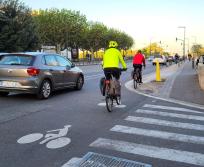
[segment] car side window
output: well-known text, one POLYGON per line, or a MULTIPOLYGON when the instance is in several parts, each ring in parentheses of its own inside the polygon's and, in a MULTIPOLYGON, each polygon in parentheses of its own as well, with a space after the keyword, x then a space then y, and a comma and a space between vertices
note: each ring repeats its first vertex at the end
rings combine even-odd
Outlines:
POLYGON ((71 62, 70 62, 66 59, 65 58, 60 56, 56 56, 56 58, 59 64, 59 66, 64 66, 68 67, 66 66, 71 67, 71 62))
POLYGON ((46 55, 44 56, 45 60, 45 64, 49 66, 58 66, 58 63, 54 55, 46 55))

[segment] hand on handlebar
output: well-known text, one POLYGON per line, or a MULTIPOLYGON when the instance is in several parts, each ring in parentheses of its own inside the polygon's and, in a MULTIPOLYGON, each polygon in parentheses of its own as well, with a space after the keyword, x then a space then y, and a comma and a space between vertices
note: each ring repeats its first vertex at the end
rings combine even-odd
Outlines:
POLYGON ((127 71, 127 68, 124 68, 121 70, 126 71, 127 71))

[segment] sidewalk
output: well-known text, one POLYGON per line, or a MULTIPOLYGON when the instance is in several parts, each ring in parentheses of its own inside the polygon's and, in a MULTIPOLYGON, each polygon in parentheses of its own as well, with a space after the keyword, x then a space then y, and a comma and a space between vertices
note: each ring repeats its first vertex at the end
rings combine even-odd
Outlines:
POLYGON ((138 86, 137 90, 134 90, 133 86, 131 81, 126 85, 133 88, 131 90, 137 91, 148 95, 159 97, 166 99, 173 99, 193 104, 201 105, 204 106, 204 91, 200 88, 199 84, 198 77, 196 70, 192 69, 191 62, 187 62, 183 63, 179 68, 177 65, 173 65, 169 67, 165 68, 161 70, 161 78, 165 81, 163 82, 155 82, 155 73, 147 75, 143 77, 143 84, 138 86))
POLYGON ((204 91, 200 88, 199 84, 198 77, 196 70, 192 69, 191 62, 187 62, 189 63, 186 63, 182 70, 176 78, 173 84, 173 86, 170 94, 170 98, 174 98, 175 99, 193 103, 204 105, 204 91))

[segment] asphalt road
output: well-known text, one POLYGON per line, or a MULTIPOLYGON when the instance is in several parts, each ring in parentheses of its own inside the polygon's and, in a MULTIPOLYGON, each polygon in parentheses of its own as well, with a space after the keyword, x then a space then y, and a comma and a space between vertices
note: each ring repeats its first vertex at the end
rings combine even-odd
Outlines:
MULTIPOLYGON (((113 113, 108 113, 104 105, 104 97, 100 95, 99 86, 99 81, 103 74, 100 66, 95 65, 93 66, 80 67, 85 71, 85 85, 81 91, 74 91, 70 89, 56 92, 50 99, 41 101, 37 100, 34 96, 23 94, 14 94, 7 97, 0 97, 0 160, 0 166, 5 167, 60 167, 74 157, 82 157, 88 152, 94 152, 106 155, 118 157, 149 164, 159 167, 185 167, 204 166, 204 136, 203 132, 204 122, 204 116, 200 110, 183 106, 146 97, 127 90, 123 84, 130 79, 131 65, 129 65, 129 70, 123 73, 121 78, 122 86, 122 108, 115 107, 113 113), (59 137, 45 135, 52 133, 57 134, 57 131, 49 132, 47 131, 61 129, 60 134, 64 140, 55 140, 56 143, 50 142, 59 137), (64 147, 56 148, 56 147, 67 143, 64 147), (50 137, 54 137, 48 141, 44 140, 50 137), (66 130, 66 124, 68 128, 68 133, 66 130), (161 107, 155 109, 154 106, 161 107), (168 108, 173 106, 178 108, 168 108), (200 129, 195 128, 200 126, 200 129)), ((154 67, 149 64, 143 73, 146 74, 154 71, 154 67)))

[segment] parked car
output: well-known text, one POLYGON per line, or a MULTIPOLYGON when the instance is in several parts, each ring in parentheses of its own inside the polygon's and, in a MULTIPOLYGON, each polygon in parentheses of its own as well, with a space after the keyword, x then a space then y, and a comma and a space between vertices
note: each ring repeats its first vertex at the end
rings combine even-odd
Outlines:
POLYGON ((149 56, 148 61, 153 61, 154 57, 155 56, 149 56))
POLYGON ((24 92, 29 93, 36 94, 39 99, 45 99, 49 98, 52 92, 59 89, 71 87, 76 88, 74 89, 79 90, 83 87, 84 81, 84 75, 81 69, 77 67, 69 60, 59 55, 55 54, 42 53, 34 52, 27 52, 23 53, 17 53, 5 54, 1 55, 0 66, 0 95, 7 95, 11 92, 24 92))
POLYGON ((159 55, 154 55, 154 58, 152 62, 153 65, 156 65, 156 62, 159 61, 159 64, 166 65, 167 65, 167 60, 165 56, 163 55, 161 55, 157 54, 159 55))
POLYGON ((167 56, 167 62, 171 65, 174 61, 174 57, 172 56, 167 56))
POLYGON ((2 55, 3 55, 7 54, 5 53, 0 52, 0 61, 2 57, 2 55))

